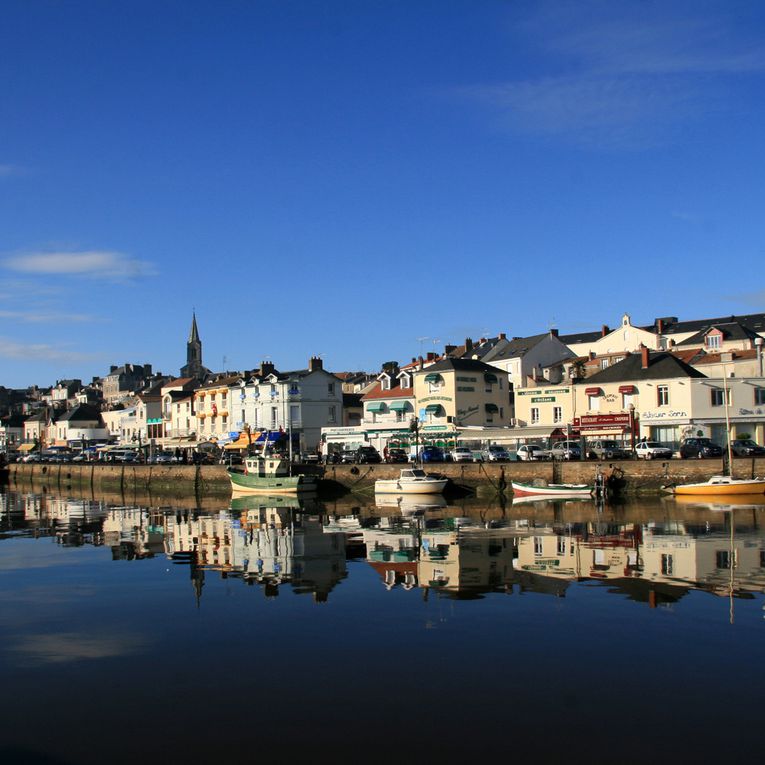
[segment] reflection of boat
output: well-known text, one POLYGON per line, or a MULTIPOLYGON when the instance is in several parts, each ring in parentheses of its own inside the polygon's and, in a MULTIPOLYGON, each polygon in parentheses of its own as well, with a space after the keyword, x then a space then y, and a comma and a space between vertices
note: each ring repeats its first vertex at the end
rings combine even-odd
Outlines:
POLYGON ((548 498, 557 496, 562 497, 588 497, 592 496, 595 486, 583 484, 555 484, 537 485, 515 481, 512 481, 513 492, 514 496, 544 496, 548 498))
POLYGON ((396 508, 405 514, 421 511, 441 509, 448 506, 446 500, 441 494, 413 495, 397 495, 390 493, 375 494, 375 503, 378 507, 385 508, 396 508))
POLYGON ((230 469, 227 470, 232 486, 233 493, 243 494, 295 494, 299 492, 315 491, 317 487, 317 477, 313 475, 298 474, 292 476, 289 462, 278 457, 266 456, 251 456, 244 459, 245 472, 241 473, 230 469))
POLYGON ((737 495, 765 495, 765 479, 736 479, 729 476, 719 476, 713 476, 706 482, 693 483, 662 487, 663 490, 677 496, 681 495, 692 496, 700 495, 710 497, 737 495))
POLYGON ((230 506, 231 510, 240 511, 262 508, 281 508, 299 510, 306 510, 314 506, 315 500, 301 496, 286 494, 277 495, 259 494, 242 494, 231 499, 230 506))
POLYGON ((522 496, 513 495, 512 500, 512 506, 525 505, 539 505, 544 502, 553 502, 557 501, 564 502, 573 502, 578 503, 590 501, 592 498, 589 494, 585 495, 575 494, 574 495, 568 494, 550 495, 552 494, 538 494, 534 495, 522 496))
POLYGON ((765 509, 765 495, 699 495, 678 495, 672 498, 676 504, 684 506, 691 506, 701 509, 720 511, 728 511, 736 509, 752 509, 756 510, 765 509))
POLYGON ((424 494, 441 493, 448 482, 448 478, 439 478, 427 474, 424 470, 417 468, 401 469, 399 479, 380 479, 375 482, 375 493, 424 494))

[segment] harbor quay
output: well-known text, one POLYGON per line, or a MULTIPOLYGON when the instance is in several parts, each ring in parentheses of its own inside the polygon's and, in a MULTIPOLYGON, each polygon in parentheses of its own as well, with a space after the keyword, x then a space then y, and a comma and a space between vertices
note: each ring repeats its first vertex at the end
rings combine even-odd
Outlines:
MULTIPOLYGON (((444 475, 450 479, 446 494, 459 495, 512 494, 511 482, 592 483, 599 472, 606 480, 612 475, 620 479, 621 493, 627 496, 661 495, 661 487, 669 484, 702 481, 726 471, 722 459, 692 460, 671 459, 664 461, 629 460, 614 462, 575 461, 555 462, 443 463, 428 468, 428 472, 444 475)), ((148 492, 157 497, 192 496, 224 499, 231 495, 231 487, 225 467, 220 465, 144 465, 11 463, 6 471, 10 487, 18 490, 29 484, 76 490, 88 489, 96 493, 148 492)), ((384 464, 341 465, 300 465, 300 471, 319 475, 318 491, 320 498, 331 498, 350 493, 374 493, 375 480, 397 478, 401 466, 384 464)), ((749 478, 765 474, 765 457, 737 459, 733 461, 733 476, 739 478, 749 478)))

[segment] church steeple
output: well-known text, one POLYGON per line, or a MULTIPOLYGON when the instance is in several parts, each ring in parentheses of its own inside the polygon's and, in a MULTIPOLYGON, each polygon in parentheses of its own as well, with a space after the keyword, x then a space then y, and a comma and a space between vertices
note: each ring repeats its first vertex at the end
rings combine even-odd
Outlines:
POLYGON ((200 339, 197 325, 195 312, 193 312, 191 329, 187 343, 187 364, 180 370, 181 377, 188 377, 202 379, 208 371, 202 366, 202 343, 200 339))

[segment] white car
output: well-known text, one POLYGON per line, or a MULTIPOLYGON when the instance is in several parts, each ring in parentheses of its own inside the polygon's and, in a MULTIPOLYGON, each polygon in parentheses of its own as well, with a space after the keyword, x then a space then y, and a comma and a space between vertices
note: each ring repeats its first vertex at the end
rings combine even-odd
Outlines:
POLYGON ((654 459, 670 459, 673 455, 672 449, 656 441, 640 441, 635 446, 635 453, 638 458, 649 460, 654 459))
POLYGON ((518 460, 523 461, 536 461, 549 460, 551 456, 550 452, 539 445, 533 444, 525 444, 520 446, 519 446, 516 452, 518 460))
POLYGON ((453 462, 473 462, 474 458, 472 450, 464 446, 456 446, 451 452, 451 458, 453 462))

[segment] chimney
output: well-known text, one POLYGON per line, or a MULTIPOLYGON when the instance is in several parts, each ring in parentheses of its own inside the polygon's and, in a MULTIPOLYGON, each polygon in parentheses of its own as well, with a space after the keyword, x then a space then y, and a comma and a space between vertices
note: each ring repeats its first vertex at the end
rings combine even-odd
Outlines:
POLYGON ((269 375, 274 372, 274 364, 271 362, 261 361, 260 368, 260 375, 264 377, 269 375))
POLYGON ((323 369, 323 362, 321 358, 317 356, 312 356, 309 360, 308 368, 310 372, 318 371, 323 369))
POLYGON ((594 351, 590 351, 589 354, 589 358, 590 360, 594 360, 596 356, 595 352, 594 351))
POLYGON ((656 330, 657 334, 662 334, 664 330, 664 320, 660 318, 656 320, 656 330))
POLYGON ((481 345, 487 342, 487 339, 483 337, 481 337, 479 342, 481 345))
POLYGON ((419 370, 422 370, 424 365, 423 362, 423 357, 420 355, 417 360, 419 370))
POLYGON ((506 333, 503 332, 498 334, 498 339, 501 340, 506 340, 506 333))
POLYGON ((556 328, 551 328, 550 331, 551 336, 554 337, 558 337, 559 333, 559 330, 556 328))
POLYGON ((641 344, 640 348, 641 352, 641 361, 642 369, 647 369, 649 365, 649 348, 641 344))
POLYGON ((447 344, 444 349, 444 353, 445 355, 449 355, 455 351, 456 350, 456 346, 451 344, 447 344))
POLYGON ((110 374, 112 374, 116 371, 118 367, 115 365, 110 365, 110 374))
POLYGON ((436 358, 436 353, 434 352, 428 352, 426 356, 427 361, 431 362, 435 360, 436 358))
POLYGON ((412 357, 411 362, 413 364, 415 364, 417 362, 417 358, 416 357, 412 357))
POLYGON ((601 337, 605 337, 610 331, 608 325, 603 324, 601 330, 601 337))

